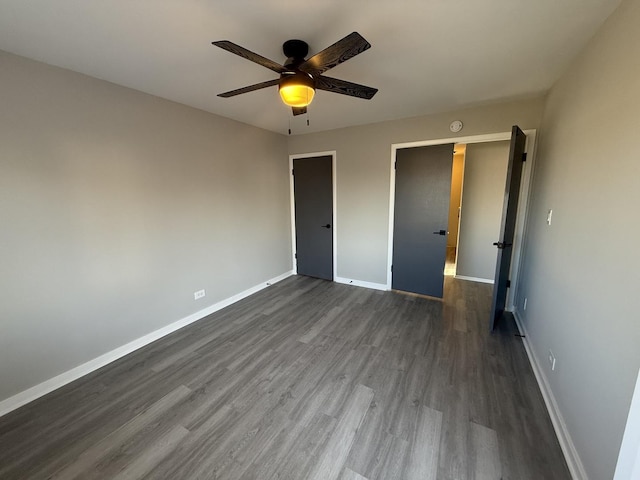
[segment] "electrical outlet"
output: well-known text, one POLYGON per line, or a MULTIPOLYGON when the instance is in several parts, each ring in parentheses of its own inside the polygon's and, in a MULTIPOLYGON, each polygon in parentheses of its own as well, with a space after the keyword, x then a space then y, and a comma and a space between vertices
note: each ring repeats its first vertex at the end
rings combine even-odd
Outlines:
POLYGON ((546 221, 547 225, 551 226, 553 210, 551 209, 549 209, 546 221))
POLYGON ((527 304, 528 298, 525 298, 523 304, 523 309, 525 312, 527 308, 527 304))
POLYGON ((555 371, 556 359, 552 351, 550 349, 548 358, 551 368, 552 371, 555 371))
POLYGON ((201 290, 194 292, 194 300, 198 300, 199 299, 205 297, 206 294, 204 289, 202 290, 201 290))

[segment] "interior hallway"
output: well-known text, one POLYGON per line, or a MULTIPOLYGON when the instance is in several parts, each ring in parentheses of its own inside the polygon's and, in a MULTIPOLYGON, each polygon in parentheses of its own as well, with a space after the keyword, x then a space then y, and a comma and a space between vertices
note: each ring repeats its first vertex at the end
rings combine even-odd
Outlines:
POLYGON ((454 276, 456 272, 456 247, 447 246, 446 253, 444 273, 445 276, 454 276))
POLYGON ((90 375, 0 418, 0 478, 7 479, 75 478, 254 479, 464 480, 469 479, 558 480, 570 477, 525 352, 512 322, 504 322, 494 335, 487 331, 492 286, 446 277, 444 302, 293 276, 158 341, 90 375))

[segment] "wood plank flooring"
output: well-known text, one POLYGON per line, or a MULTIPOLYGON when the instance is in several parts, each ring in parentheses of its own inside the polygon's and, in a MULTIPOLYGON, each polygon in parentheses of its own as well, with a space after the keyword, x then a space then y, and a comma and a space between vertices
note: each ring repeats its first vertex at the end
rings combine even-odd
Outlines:
POLYGON ((191 479, 437 480, 562 480, 571 479, 541 396, 513 322, 505 321, 494 335, 487 332, 491 286, 446 277, 444 302, 390 292, 381 292, 304 277, 291 277, 123 358, 0 419, 0 477, 4 479, 191 479))

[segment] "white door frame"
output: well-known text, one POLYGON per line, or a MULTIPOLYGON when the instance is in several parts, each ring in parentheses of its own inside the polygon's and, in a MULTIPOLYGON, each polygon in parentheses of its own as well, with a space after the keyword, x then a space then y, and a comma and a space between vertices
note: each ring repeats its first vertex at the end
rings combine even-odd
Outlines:
MULTIPOLYGON (((529 203, 529 198, 535 154, 536 129, 524 130, 527 139, 525 149, 527 157, 523 170, 518 211, 516 222, 510 280, 512 285, 508 292, 506 309, 512 311, 515 304, 521 264, 524 231, 529 203)), ((484 143, 511 139, 511 131, 499 133, 419 141, 393 144, 391 146, 389 218, 388 243, 387 289, 391 291, 392 279, 391 269, 393 254, 393 232, 395 205, 395 186, 396 180, 395 165, 397 150, 407 148, 437 145, 453 143, 458 144, 484 143)))
POLYGON ((614 476, 614 480, 631 480, 640 478, 640 370, 639 370, 634 393, 632 397, 631 404, 624 433, 614 476))
POLYGON ((297 159, 318 157, 331 156, 332 160, 332 226, 333 244, 332 249, 333 261, 333 279, 335 282, 337 275, 337 198, 336 192, 337 178, 336 165, 337 167, 337 152, 335 151, 314 152, 289 155, 290 199, 291 227, 291 238, 292 252, 291 250, 293 271, 297 273, 297 261, 295 257, 297 252, 296 237, 295 212, 295 197, 293 167, 293 161, 297 159))

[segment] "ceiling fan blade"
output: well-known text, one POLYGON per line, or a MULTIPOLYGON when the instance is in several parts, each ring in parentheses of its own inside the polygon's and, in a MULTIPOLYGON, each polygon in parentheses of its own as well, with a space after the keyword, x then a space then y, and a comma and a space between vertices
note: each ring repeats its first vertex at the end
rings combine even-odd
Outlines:
POLYGON ((307 107, 292 107, 293 115, 295 116, 305 114, 307 113, 307 107))
POLYGON ((261 89, 276 85, 278 85, 280 80, 279 79, 275 79, 244 87, 223 93, 217 95, 220 97, 227 98, 261 89))
POLYGON ((338 79, 330 77, 318 76, 316 79, 316 89, 322 90, 365 99, 370 99, 377 93, 378 89, 338 79))
POLYGON ((320 74, 357 55, 370 48, 371 46, 359 33, 353 32, 329 47, 313 56, 300 65, 300 69, 306 72, 316 74, 320 74))
POLYGON ((281 65, 269 59, 255 53, 227 40, 218 41, 212 42, 212 44, 229 52, 235 54, 265 67, 278 73, 282 73, 287 70, 281 65))

